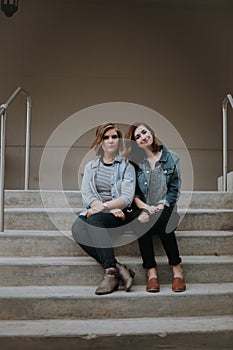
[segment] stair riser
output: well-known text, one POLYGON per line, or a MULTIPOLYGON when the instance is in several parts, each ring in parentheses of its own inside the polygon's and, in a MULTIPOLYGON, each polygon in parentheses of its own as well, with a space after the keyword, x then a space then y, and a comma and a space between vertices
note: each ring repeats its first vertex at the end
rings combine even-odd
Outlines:
POLYGON ((207 208, 214 209, 212 208, 221 209, 223 208, 228 209, 232 209, 233 197, 233 193, 231 192, 199 192, 197 191, 193 192, 190 196, 190 193, 184 191, 181 195, 178 203, 180 208, 190 208, 199 209, 203 208, 203 209, 207 208))
MULTIPOLYGON (((103 271, 99 265, 87 264, 76 264, 66 265, 57 263, 48 265, 44 264, 38 265, 27 264, 13 265, 7 265, 1 264, 0 269, 0 286, 47 285, 70 285, 95 286, 99 284, 103 271)), ((232 263, 228 262, 219 264, 215 263, 187 263, 183 262, 183 267, 187 283, 218 283, 233 282, 233 269, 232 263)), ((170 283, 172 278, 172 270, 166 263, 162 262, 158 266, 158 272, 161 283, 170 283)), ((135 284, 146 284, 146 275, 141 265, 131 264, 133 265, 128 265, 132 270, 136 272, 135 284)))
MULTIPOLYGON (((37 208, 41 207, 60 208, 68 206, 75 207, 83 206, 82 198, 80 191, 70 191, 58 192, 48 191, 44 192, 34 191, 5 191, 5 201, 6 207, 20 207, 26 207, 37 208), (43 201, 41 198, 41 192, 42 194, 43 201)), ((179 208, 227 208, 232 209, 233 196, 233 192, 198 192, 196 191, 192 193, 184 191, 181 194, 179 202, 179 208)))
POLYGON ((52 208, 61 208, 70 206, 71 208, 78 207, 83 207, 83 203, 82 198, 80 191, 74 192, 53 192, 49 191, 45 192, 33 191, 5 191, 5 204, 7 208, 21 208, 25 207, 32 208, 41 208, 45 207, 52 208))
POLYGON ((124 318, 126 314, 128 318, 151 317, 168 317, 174 315, 177 317, 196 316, 204 316, 208 314, 207 316, 228 315, 232 307, 233 294, 222 294, 218 295, 217 290, 215 295, 202 294, 200 299, 200 295, 169 295, 151 294, 148 293, 148 297, 142 296, 127 297, 129 293, 126 293, 124 298, 117 298, 117 292, 110 298, 106 296, 91 298, 86 298, 64 297, 59 299, 52 296, 40 299, 36 298, 13 298, 0 298, 0 320, 26 319, 31 320, 37 319, 76 318, 83 319, 94 318, 124 318))
MULTIPOLYGON (((17 229, 25 230, 70 230, 74 221, 74 214, 66 212, 50 213, 50 220, 46 212, 24 212, 24 213, 15 211, 14 213, 6 212, 5 217, 5 230, 19 230, 17 229)), ((196 230, 226 230, 230 231, 233 230, 233 213, 230 212, 218 213, 187 213, 179 225, 178 229, 183 231, 196 230)))
POLYGON ((233 230, 233 213, 231 212, 226 212, 222 213, 221 211, 220 213, 216 212, 218 213, 189 213, 185 215, 179 226, 179 230, 183 231, 196 230, 220 230, 224 231, 225 230, 229 230, 229 231, 233 230))
MULTIPOLYGON (((10 233, 3 233, 5 234, 0 236, 0 256, 20 256, 24 257, 29 256, 84 256, 86 255, 82 249, 73 240, 70 236, 61 234, 56 236, 50 235, 44 236, 35 235, 15 236, 10 233)), ((192 237, 182 236, 182 233, 176 233, 179 249, 181 254, 190 255, 233 255, 233 236, 229 234, 224 236, 198 236, 192 237)), ((116 255, 131 256, 140 256, 137 240, 121 247, 116 247, 115 250, 116 255)), ((157 256, 164 256, 164 251, 160 241, 156 236, 155 239, 154 248, 157 256)))
POLYGON ((149 335, 143 334, 143 328, 142 330, 142 334, 134 334, 126 335, 120 334, 104 336, 95 336, 95 334, 88 334, 88 330, 86 336, 78 336, 72 335, 67 336, 61 335, 57 336, 49 333, 42 336, 2 336, 0 339, 0 345, 2 350, 49 350, 65 350, 63 349, 75 350, 79 349, 86 350, 92 349, 93 350, 120 350, 142 350, 140 349, 148 350, 170 349, 179 350, 232 350, 232 343, 233 331, 225 331, 193 332, 187 333, 184 331, 172 333, 153 333, 149 335))

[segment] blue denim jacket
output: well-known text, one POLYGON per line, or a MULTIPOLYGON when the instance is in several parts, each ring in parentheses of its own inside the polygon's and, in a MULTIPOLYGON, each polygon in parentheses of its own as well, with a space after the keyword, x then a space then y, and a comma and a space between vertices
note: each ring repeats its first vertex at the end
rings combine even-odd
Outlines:
POLYGON ((179 196, 181 183, 180 172, 179 156, 175 153, 168 150, 165 146, 161 146, 162 148, 162 153, 161 157, 159 161, 156 165, 154 170, 151 170, 149 163, 146 159, 138 164, 138 168, 136 169, 137 185, 136 195, 149 205, 153 205, 164 204, 165 206, 173 208, 175 206, 179 196))
MULTIPOLYGON (((132 203, 134 196, 136 180, 135 171, 134 167, 125 159, 117 155, 113 164, 113 169, 111 177, 111 189, 112 199, 119 198, 123 199, 126 207, 132 203)), ((82 196, 85 207, 89 208, 92 202, 97 199, 102 200, 96 188, 95 179, 96 174, 101 161, 99 156, 95 159, 86 164, 84 171, 84 175, 81 187, 82 196)))

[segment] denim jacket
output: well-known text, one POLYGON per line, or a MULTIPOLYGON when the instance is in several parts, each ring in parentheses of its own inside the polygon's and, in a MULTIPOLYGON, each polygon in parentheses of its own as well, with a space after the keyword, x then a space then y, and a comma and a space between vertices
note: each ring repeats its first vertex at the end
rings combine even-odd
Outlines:
POLYGON ((151 170, 149 163, 146 159, 138 164, 138 168, 136 169, 137 185, 136 196, 138 197, 148 204, 153 205, 163 204, 167 207, 173 208, 175 206, 179 196, 181 183, 180 172, 179 158, 177 154, 168 150, 165 146, 161 146, 162 148, 162 154, 160 159, 156 165, 154 170, 151 170))
MULTIPOLYGON (((132 203, 134 196, 136 180, 135 171, 134 167, 125 159, 117 155, 113 164, 113 169, 111 177, 111 189, 112 199, 121 198, 125 203, 125 208, 132 203)), ((82 196, 85 207, 89 208, 91 203, 96 199, 101 200, 101 198, 96 188, 95 178, 101 161, 99 156, 95 159, 86 164, 84 171, 84 175, 81 187, 82 196)))

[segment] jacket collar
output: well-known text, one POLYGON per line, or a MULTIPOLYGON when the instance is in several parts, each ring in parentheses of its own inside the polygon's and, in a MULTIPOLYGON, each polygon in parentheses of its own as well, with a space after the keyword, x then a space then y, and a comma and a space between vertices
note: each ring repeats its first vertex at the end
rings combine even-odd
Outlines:
POLYGON ((166 162, 168 157, 168 149, 163 145, 161 145, 162 153, 161 157, 159 161, 162 162, 166 162))
MULTIPOLYGON (((160 162, 166 162, 168 157, 168 149, 163 145, 159 146, 161 147, 162 153, 161 157, 159 161, 160 162)), ((143 161, 144 162, 148 161, 147 160, 146 156, 143 161)))

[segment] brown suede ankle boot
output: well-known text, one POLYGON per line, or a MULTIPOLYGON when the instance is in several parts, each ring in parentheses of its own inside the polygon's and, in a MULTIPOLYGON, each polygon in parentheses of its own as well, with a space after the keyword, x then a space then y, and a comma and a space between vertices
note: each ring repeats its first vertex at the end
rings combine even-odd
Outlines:
POLYGON ((135 274, 132 270, 128 269, 126 266, 119 263, 117 263, 116 266, 118 270, 120 279, 122 280, 126 291, 129 292, 131 287, 133 283, 133 281, 135 274))
POLYGON ((119 278, 118 271, 116 268, 112 267, 105 269, 104 275, 102 280, 95 292, 95 294, 100 295, 102 295, 112 293, 112 292, 117 290, 119 285, 119 278))

